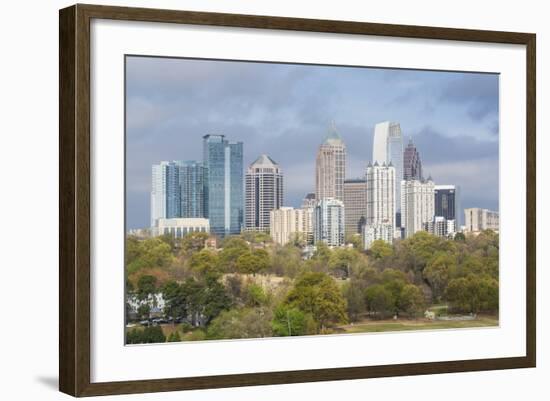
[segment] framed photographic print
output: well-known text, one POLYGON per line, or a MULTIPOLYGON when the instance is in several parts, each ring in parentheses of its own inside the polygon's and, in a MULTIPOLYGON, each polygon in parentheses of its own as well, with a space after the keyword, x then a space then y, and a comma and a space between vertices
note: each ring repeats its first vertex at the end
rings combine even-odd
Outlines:
POLYGON ((258 16, 81 5, 60 10, 60 391, 76 396, 131 393, 533 367, 536 361, 535 266, 535 34, 258 16))

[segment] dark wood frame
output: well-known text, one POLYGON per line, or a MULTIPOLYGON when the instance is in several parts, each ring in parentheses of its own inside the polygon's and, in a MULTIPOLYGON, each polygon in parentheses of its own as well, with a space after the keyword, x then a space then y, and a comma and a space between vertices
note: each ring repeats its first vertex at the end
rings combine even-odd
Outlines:
POLYGON ((354 22, 197 12, 102 6, 78 4, 61 10, 59 16, 60 99, 59 108, 60 140, 59 191, 59 255, 60 259, 59 298, 59 390, 74 396, 85 396, 274 384, 336 380, 502 369, 535 367, 536 363, 536 170, 536 85, 536 34, 381 24, 354 22), (181 378, 90 383, 90 98, 90 22, 92 18, 236 27, 400 37, 517 44, 526 46, 527 86, 527 177, 526 277, 527 289, 526 356, 520 357, 451 361, 358 367, 272 372, 181 378))

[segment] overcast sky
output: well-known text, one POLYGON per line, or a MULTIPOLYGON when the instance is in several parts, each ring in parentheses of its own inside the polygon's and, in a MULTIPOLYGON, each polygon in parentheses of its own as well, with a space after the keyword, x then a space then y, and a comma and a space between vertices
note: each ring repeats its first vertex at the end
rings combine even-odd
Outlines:
POLYGON ((306 192, 314 192, 314 168, 316 152, 333 120, 347 147, 347 178, 362 176, 371 157, 374 125, 387 120, 401 123, 405 146, 411 137, 420 153, 425 174, 431 174, 436 184, 454 184, 462 186, 462 207, 482 207, 498 211, 498 75, 466 73, 366 68, 139 57, 126 57, 127 122, 126 145, 127 181, 127 228, 148 227, 150 219, 151 165, 162 160, 202 160, 202 136, 206 134, 224 134, 228 139, 244 143, 244 169, 263 152, 280 164, 284 174, 285 206, 299 206, 306 192))

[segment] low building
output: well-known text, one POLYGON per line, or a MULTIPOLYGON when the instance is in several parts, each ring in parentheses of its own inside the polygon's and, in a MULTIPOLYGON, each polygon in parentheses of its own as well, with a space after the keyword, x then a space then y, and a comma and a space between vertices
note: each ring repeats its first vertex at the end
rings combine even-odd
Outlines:
POLYGON ((424 223, 424 230, 433 235, 441 237, 445 237, 454 236, 456 231, 455 224, 455 219, 448 220, 442 216, 436 216, 428 222, 424 223))
POLYGON ((374 225, 366 225, 363 227, 363 231, 362 235, 364 248, 366 250, 370 249, 374 241, 379 240, 385 241, 389 244, 392 244, 394 236, 394 227, 390 224, 378 224, 374 225))
POLYGON ((170 235, 176 238, 181 238, 188 234, 198 232, 209 233, 210 231, 209 219, 203 218, 172 218, 166 219, 162 218, 157 220, 156 226, 152 230, 154 236, 166 235, 170 235))
POLYGON ((491 230, 497 232, 499 231, 499 212, 493 211, 487 209, 475 208, 469 208, 465 210, 465 226, 466 232, 474 233, 486 230, 491 230))

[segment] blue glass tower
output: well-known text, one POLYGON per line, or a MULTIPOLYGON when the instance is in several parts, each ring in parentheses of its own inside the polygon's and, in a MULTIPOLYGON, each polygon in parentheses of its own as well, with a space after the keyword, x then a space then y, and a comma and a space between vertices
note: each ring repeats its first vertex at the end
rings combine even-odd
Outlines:
POLYGON ((184 218, 199 218, 204 217, 205 213, 204 190, 205 169, 202 163, 195 161, 185 161, 180 163, 179 172, 179 182, 181 197, 181 212, 180 216, 184 218))
POLYGON ((203 140, 203 162, 205 170, 204 188, 205 217, 210 219, 210 230, 217 235, 240 234, 243 221, 243 142, 228 142, 223 135, 204 135, 203 140))

